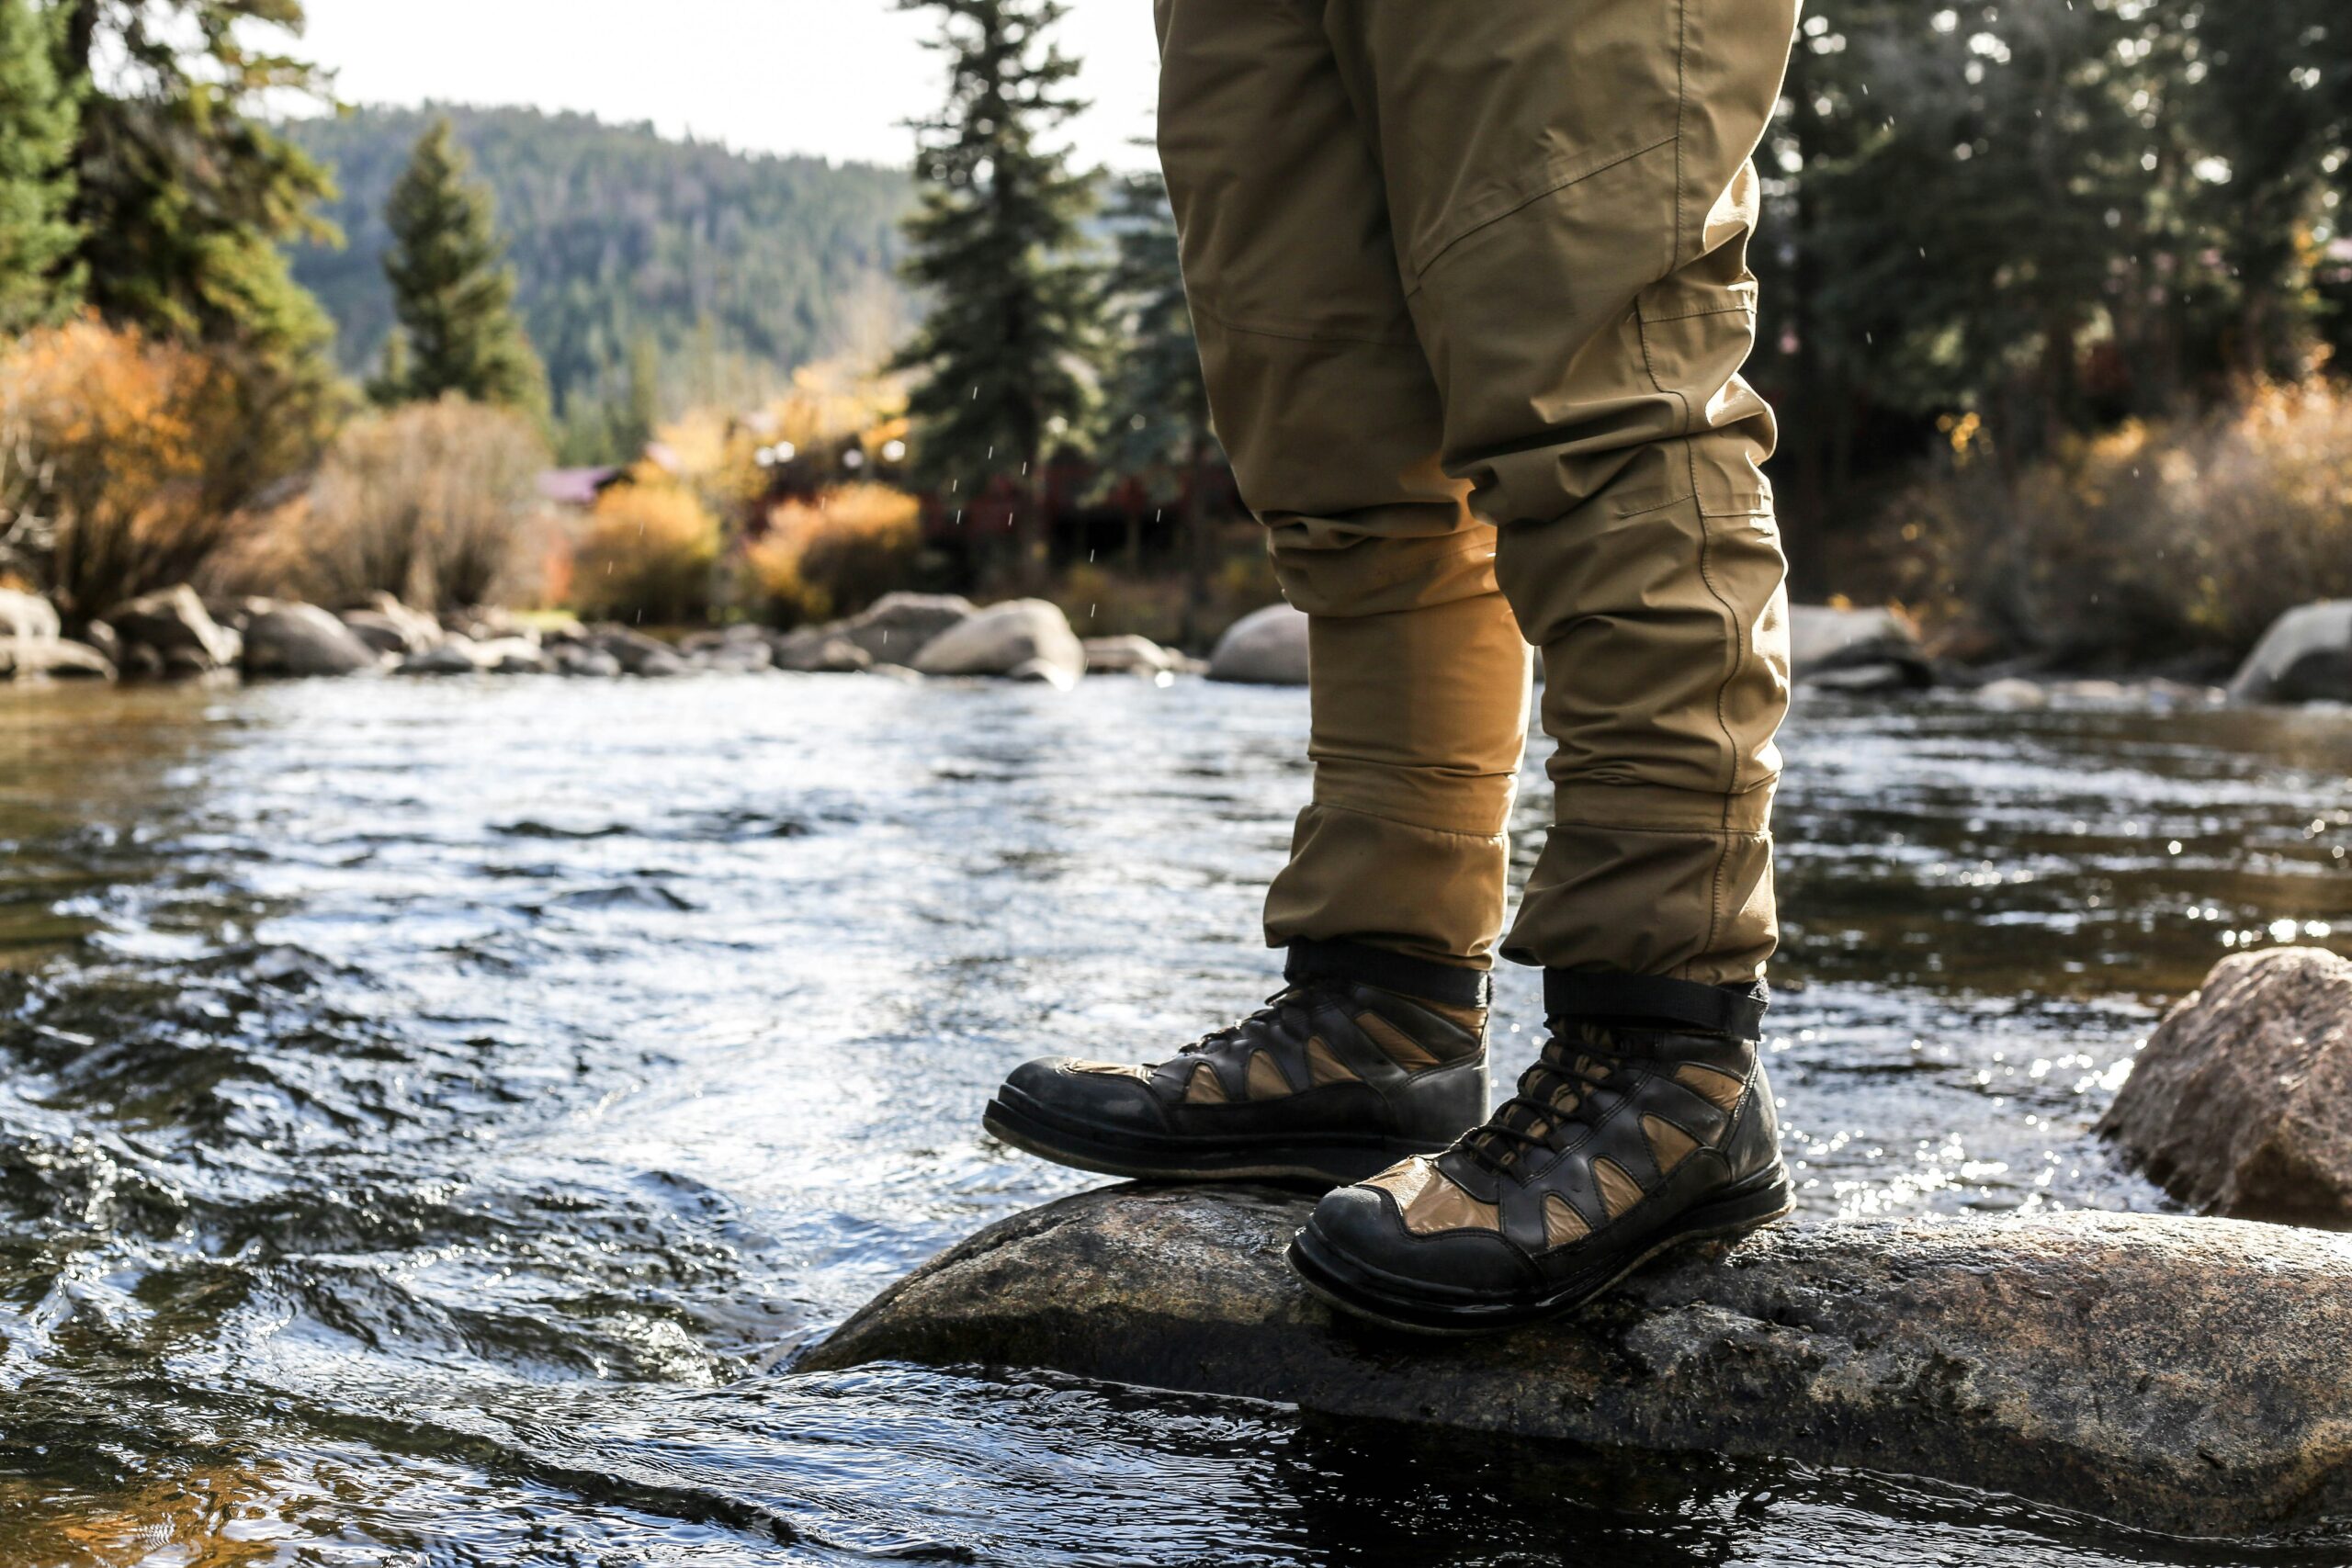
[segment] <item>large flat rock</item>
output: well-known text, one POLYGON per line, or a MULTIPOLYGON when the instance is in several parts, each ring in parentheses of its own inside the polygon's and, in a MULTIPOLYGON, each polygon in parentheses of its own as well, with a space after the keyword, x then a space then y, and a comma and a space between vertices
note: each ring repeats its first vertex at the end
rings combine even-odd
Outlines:
POLYGON ((883 1294, 800 1362, 805 1371, 884 1361, 1049 1369, 1101 1380, 1287 1402, 1307 1409, 1656 1450, 1707 1450, 1922 1475, 2022 1495, 2148 1528, 2211 1534, 2265 1533, 2352 1511, 2352 1237, 2237 1221, 2095 1213, 1774 1227, 1725 1254, 1689 1254, 1637 1275, 1622 1292, 1575 1318, 1494 1338, 1438 1340, 1400 1336, 1333 1315, 1295 1284, 1281 1254, 1310 1202, 1270 1189, 1117 1187, 1084 1193, 1003 1221, 944 1254, 883 1294))

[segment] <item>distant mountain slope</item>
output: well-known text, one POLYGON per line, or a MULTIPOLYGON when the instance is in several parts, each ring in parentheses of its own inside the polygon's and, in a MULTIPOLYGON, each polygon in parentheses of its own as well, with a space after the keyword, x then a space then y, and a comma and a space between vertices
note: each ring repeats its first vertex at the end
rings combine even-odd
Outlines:
MULTIPOLYGON (((905 299, 892 272, 900 251, 897 224, 913 200, 904 171, 808 158, 743 155, 716 145, 667 141, 649 128, 522 108, 450 108, 459 139, 495 193, 529 333, 547 364, 560 410, 576 420, 594 405, 624 397, 633 345, 648 334, 659 351, 667 401, 751 396, 797 364, 843 351, 886 348, 904 321, 905 299)), ((435 109, 372 108, 288 127, 304 146, 334 168, 342 195, 330 212, 349 239, 345 250, 298 249, 294 269, 339 322, 339 357, 356 374, 372 368, 390 322, 390 300, 379 263, 388 240, 381 210, 390 186, 435 109)))

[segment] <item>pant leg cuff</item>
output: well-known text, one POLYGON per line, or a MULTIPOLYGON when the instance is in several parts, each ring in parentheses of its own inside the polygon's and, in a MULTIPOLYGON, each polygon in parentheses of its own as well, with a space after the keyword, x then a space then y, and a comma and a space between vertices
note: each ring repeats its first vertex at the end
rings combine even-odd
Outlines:
POLYGON ((1485 970, 1440 964, 1341 939, 1295 938, 1288 943, 1284 977, 1294 982, 1315 978, 1329 978, 1370 986, 1423 999, 1458 1006, 1487 1007, 1490 993, 1490 976, 1485 970))

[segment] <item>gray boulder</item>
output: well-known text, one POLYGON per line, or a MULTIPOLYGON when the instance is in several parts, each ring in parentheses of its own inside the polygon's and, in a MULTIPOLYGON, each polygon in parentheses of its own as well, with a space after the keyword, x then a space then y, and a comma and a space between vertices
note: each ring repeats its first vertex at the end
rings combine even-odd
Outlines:
POLYGON ((507 637, 474 642, 469 651, 476 667, 488 672, 504 674, 542 674, 554 672, 556 666, 553 659, 534 640, 517 637, 507 637))
POLYGON ((977 614, 976 606, 962 595, 900 592, 888 593, 863 611, 827 628, 865 651, 873 662, 913 663, 917 655, 936 637, 977 614))
POLYGON ((288 603, 275 603, 250 608, 243 636, 242 668, 248 676, 277 675, 304 677, 345 675, 378 666, 380 655, 334 615, 311 604, 288 603))
POLYGON ((681 638, 677 650, 696 668, 741 672, 763 671, 774 665, 774 650, 765 628, 741 623, 719 631, 694 632, 681 638))
POLYGON ((2231 701, 2248 703, 2352 702, 2352 599, 2305 604, 2285 613, 2268 627, 2230 681, 2226 693, 2231 701))
POLYGON ((563 641, 553 645, 548 650, 557 672, 565 676, 589 678, 613 678, 623 673, 620 664, 612 655, 584 642, 563 641))
POLYGON ((1086 638, 1082 643, 1088 673, 1129 674, 1153 676, 1176 671, 1188 664, 1183 656, 1138 635, 1131 635, 1086 638))
POLYGON ((2335 1236, 2230 1221, 2083 1212, 1771 1228, 1730 1251, 1678 1254, 1578 1315, 1500 1337, 1453 1340, 1402 1337, 1334 1315, 1297 1284, 1282 1252, 1313 1200, 1264 1189, 1118 1187, 1081 1193, 989 1226, 885 1292, 798 1363, 819 1371, 883 1361, 1047 1369, 1094 1379, 1283 1402, 1311 1411, 1668 1452, 1712 1451, 1922 1475, 2105 1515, 2142 1528, 2213 1535, 2278 1530, 2352 1510, 2352 1388, 2341 1372, 2352 1319, 2352 1253, 2335 1236))
POLYGON ((84 643, 54 637, 44 639, 0 637, 0 679, 34 680, 43 679, 114 681, 117 669, 100 649, 84 643))
POLYGON ((422 676, 477 674, 481 668, 474 656, 474 644, 461 636, 448 635, 436 647, 403 657, 394 668, 395 674, 422 676))
POLYGON ((1208 680, 1249 683, 1303 685, 1308 682, 1308 615, 1283 602, 1251 613, 1232 625, 1218 640, 1208 658, 1208 680))
POLYGON ((1885 608, 1860 609, 1814 605, 1789 606, 1792 678, 1834 690, 1873 691, 1924 688, 1934 683, 1934 671, 1909 620, 1885 608), (1836 679, 1844 671, 1867 671, 1863 675, 1836 679))
POLYGON ((45 598, 27 592, 0 587, 0 639, 42 642, 53 641, 62 635, 61 620, 56 609, 45 598))
MULTIPOLYGON (((1073 682, 1085 673, 1085 654, 1059 607, 1040 599, 1021 599, 994 604, 956 623, 927 642, 910 662, 919 672, 928 675, 962 676, 1006 676, 1033 664, 1058 671, 1073 682)), ((1035 670, 1025 672, 1025 678, 1044 678, 1035 670)))
POLYGON ((2200 987, 2169 1010, 2136 1057, 2132 1073, 2098 1125, 2176 1197, 2207 1213, 2352 1229, 2352 963, 2321 949, 2291 947, 2237 954, 2218 963, 2200 987))
POLYGON ((772 645, 772 665, 778 670, 804 673, 843 673, 862 671, 873 667, 874 658, 864 649, 839 634, 832 624, 798 629, 777 638, 772 645))
POLYGON ((684 671, 684 662, 670 645, 650 636, 618 625, 604 624, 587 628, 587 644, 615 658, 624 672, 634 675, 646 673, 671 674, 684 671))
POLYGON ((400 655, 423 652, 439 645, 445 633, 436 619, 407 605, 391 594, 378 592, 359 606, 345 610, 339 617, 354 635, 379 652, 400 655))
POLYGON ((113 608, 103 616, 125 647, 127 663, 146 663, 130 650, 145 649, 156 669, 165 672, 198 672, 232 667, 239 662, 241 645, 237 633, 217 625, 192 587, 182 584, 137 597, 113 608))

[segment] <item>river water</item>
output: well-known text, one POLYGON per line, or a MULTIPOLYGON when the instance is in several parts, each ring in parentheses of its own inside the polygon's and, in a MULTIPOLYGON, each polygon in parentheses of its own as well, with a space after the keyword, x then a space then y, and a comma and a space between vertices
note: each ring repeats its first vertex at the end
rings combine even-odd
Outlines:
MULTIPOLYGON (((1034 1053, 1155 1055, 1273 988, 1255 908, 1305 787, 1300 693, 1098 678, 1076 691, 767 675, 643 682, 345 682, 0 693, 0 1563, 770 1563, 891 1560, 1042 1563, 2342 1563, 2352 1534, 2225 1548, 2144 1536, 1947 1486, 1785 1465, 1642 1459, 1376 1431, 1274 1408, 1037 1378, 1006 1383, 903 1368, 796 1377, 793 1355, 915 1263, 981 1225, 1092 1182, 985 1141, 977 1113, 1002 1072, 1034 1053)), ((1791 726, 1781 826, 1789 926, 1770 1040, 1807 1217, 2051 1206, 2165 1207, 2088 1133, 2160 1006, 2230 951, 2289 940, 2352 948, 2352 715, 2069 710, 1996 717, 1954 703, 1884 707, 1812 698, 1791 726)), ((1536 1044, 1536 987, 1516 972, 1502 985, 1504 1074, 1536 1044)), ((1540 741, 1519 821, 1522 873, 1540 831, 1540 741)))

